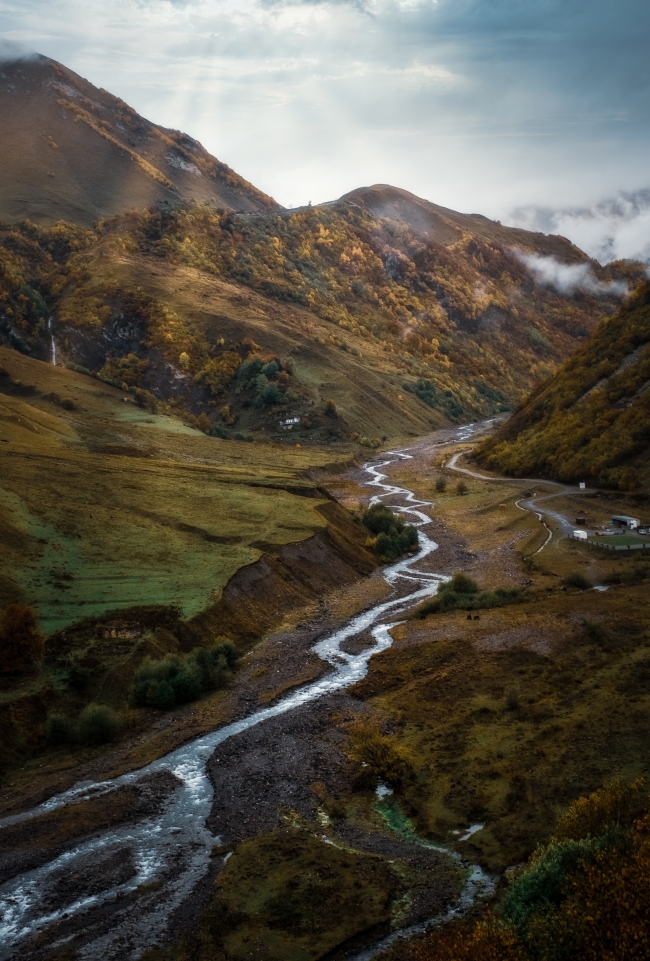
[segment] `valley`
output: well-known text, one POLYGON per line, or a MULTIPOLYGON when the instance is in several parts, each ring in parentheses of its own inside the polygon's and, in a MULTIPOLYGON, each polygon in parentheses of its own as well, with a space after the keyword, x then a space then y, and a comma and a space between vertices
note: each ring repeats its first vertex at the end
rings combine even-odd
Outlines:
POLYGON ((574 537, 628 519, 650 528, 650 292, 646 263, 630 259, 600 264, 564 237, 505 226, 480 214, 457 212, 385 183, 359 187, 332 201, 287 210, 184 134, 148 121, 122 100, 46 56, 21 56, 0 63, 3 177, 0 198, 0 958, 33 961, 521 961, 644 961, 650 954, 648 750, 650 731, 649 535, 574 537))
MULTIPOLYGON (((420 550, 414 557, 373 574, 365 585, 332 593, 317 619, 273 635, 252 650, 245 675, 238 674, 227 697, 234 719, 141 769, 132 753, 117 780, 93 777, 68 793, 55 795, 27 816, 54 819, 47 833, 63 839, 33 871, 6 884, 24 886, 18 899, 34 944, 22 940, 21 956, 47 957, 56 943, 75 944, 76 957, 93 957, 98 943, 107 956, 176 937, 175 947, 150 952, 151 958, 220 957, 330 957, 412 957, 409 938, 385 939, 393 927, 419 939, 418 924, 447 911, 461 893, 464 862, 482 864, 489 896, 491 882, 549 836, 555 819, 575 797, 596 789, 614 775, 631 779, 645 773, 640 745, 646 737, 647 699, 643 686, 633 687, 648 658, 646 569, 629 557, 602 557, 565 538, 551 517, 554 538, 537 554, 547 535, 537 518, 519 510, 520 482, 468 476, 466 492, 455 491, 468 442, 486 428, 475 427, 439 433, 403 452, 382 454, 361 470, 330 476, 329 485, 338 502, 357 509, 372 491, 420 525, 420 550), (458 569, 478 579, 482 588, 505 587, 521 591, 517 603, 466 617, 464 610, 412 619, 413 609, 458 569), (75 843, 77 887, 61 886, 66 833, 75 843), (276 678, 270 701, 260 691, 257 711, 250 696, 262 661, 276 678), (112 814, 109 801, 165 775, 148 790, 148 808, 134 798, 112 814), (86 831, 73 834, 56 820, 77 807, 86 831), (97 848, 106 860, 100 887, 87 859, 97 848), (286 650, 291 649, 295 693, 285 694, 286 650), (578 572, 607 591, 567 587, 578 572), (110 833, 91 810, 105 797, 110 833), (317 890, 321 905, 317 919, 309 920, 309 904, 317 890), (290 882, 295 865, 305 865, 298 886, 290 882), (304 684, 315 654, 317 680, 304 684), (37 892, 51 891, 48 915, 37 892), (360 899, 354 913, 336 907, 360 899), (190 917, 200 924, 195 935, 186 930, 190 917), (439 477, 446 477, 446 489, 434 491, 439 477)), ((23 821, 23 814, 2 823, 7 842, 23 821)), ((553 507, 571 511, 584 496, 576 492, 553 507)), ((34 842, 22 842, 22 857, 34 858, 34 842)), ((21 930, 12 911, 9 931, 21 930)))

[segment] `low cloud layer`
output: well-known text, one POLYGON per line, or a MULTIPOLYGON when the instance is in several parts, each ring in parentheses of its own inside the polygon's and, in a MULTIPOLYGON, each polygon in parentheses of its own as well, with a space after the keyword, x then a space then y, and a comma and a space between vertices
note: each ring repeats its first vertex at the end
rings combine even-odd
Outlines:
POLYGON ((633 259, 643 261, 650 265, 650 189, 630 194, 622 193, 615 197, 586 208, 555 210, 547 208, 527 207, 514 211, 506 221, 512 225, 542 232, 560 234, 567 237, 596 260, 602 263, 620 259, 633 259))
POLYGON ((539 283, 551 287, 562 294, 569 294, 581 290, 597 295, 613 294, 625 296, 628 292, 628 286, 623 282, 616 282, 604 283, 595 276, 589 263, 573 264, 564 264, 553 257, 527 253, 520 250, 515 250, 516 255, 523 262, 539 283))

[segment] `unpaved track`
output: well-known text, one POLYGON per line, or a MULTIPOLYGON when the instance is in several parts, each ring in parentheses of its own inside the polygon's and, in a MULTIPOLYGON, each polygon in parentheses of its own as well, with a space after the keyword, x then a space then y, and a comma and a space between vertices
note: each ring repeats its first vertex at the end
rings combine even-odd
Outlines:
POLYGON ((562 534, 570 536, 575 527, 562 514, 541 505, 554 498, 565 495, 585 494, 594 493, 592 489, 579 489, 574 486, 566 485, 547 479, 516 478, 485 475, 475 471, 457 466, 458 459, 468 451, 459 451, 453 455, 446 466, 449 469, 477 479, 502 483, 531 486, 550 485, 557 488, 555 492, 519 498, 516 502, 516 506, 525 511, 535 513, 540 521, 548 532, 548 538, 535 553, 541 552, 553 538, 553 532, 544 521, 544 517, 554 520, 559 526, 562 534))

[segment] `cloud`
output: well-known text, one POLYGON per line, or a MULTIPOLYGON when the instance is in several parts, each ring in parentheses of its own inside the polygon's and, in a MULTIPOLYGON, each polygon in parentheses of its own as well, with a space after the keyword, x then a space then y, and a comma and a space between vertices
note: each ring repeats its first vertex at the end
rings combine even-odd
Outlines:
POLYGON ((592 257, 602 263, 620 259, 633 259, 643 261, 650 265, 650 188, 632 193, 623 193, 588 207, 556 210, 549 208, 527 207, 513 211, 507 219, 509 224, 527 229, 566 236, 592 257))
POLYGON ((514 247, 514 253, 526 266, 534 276, 538 283, 552 287, 559 292, 565 294, 571 294, 578 290, 582 290, 597 295, 615 294, 625 296, 628 292, 628 286, 623 282, 615 282, 604 283, 595 276, 590 263, 570 264, 563 264, 554 257, 528 253, 514 247))
POLYGON ((37 52, 18 42, 0 37, 0 63, 4 63, 34 59, 39 56, 37 52))
POLYGON ((646 0, 497 0, 150 0, 0 0, 0 22, 3 36, 24 41, 118 95, 155 122, 187 131, 246 177, 287 205, 334 198, 357 186, 374 182, 390 182, 447 206, 503 219, 513 207, 587 208, 602 197, 646 185, 650 127, 647 105, 650 89, 646 42, 650 11, 646 0))

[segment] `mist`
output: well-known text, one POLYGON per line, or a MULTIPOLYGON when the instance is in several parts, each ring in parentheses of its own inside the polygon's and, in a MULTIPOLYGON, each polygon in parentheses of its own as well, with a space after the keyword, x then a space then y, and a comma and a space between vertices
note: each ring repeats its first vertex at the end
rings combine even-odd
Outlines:
POLYGON ((554 289, 560 293, 569 294, 582 290, 597 295, 613 294, 624 296, 628 293, 628 285, 621 281, 615 281, 607 283, 601 281, 595 276, 590 263, 570 264, 563 264, 554 257, 534 254, 514 249, 514 253, 526 266, 538 282, 554 289))
POLYGON ((650 190, 643 190, 632 194, 623 193, 587 208, 553 210, 548 208, 527 207, 516 210, 504 221, 511 225, 538 231, 566 236, 592 257, 602 263, 622 259, 635 259, 650 264, 650 190))

